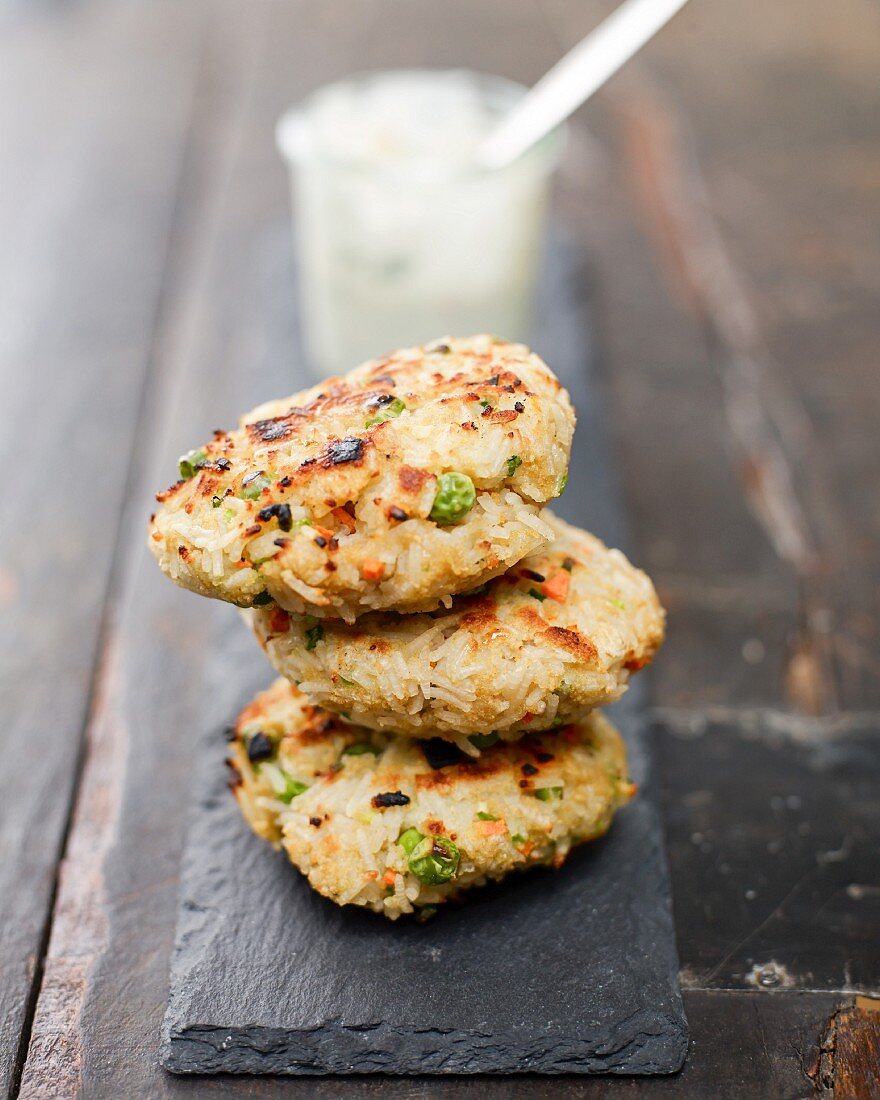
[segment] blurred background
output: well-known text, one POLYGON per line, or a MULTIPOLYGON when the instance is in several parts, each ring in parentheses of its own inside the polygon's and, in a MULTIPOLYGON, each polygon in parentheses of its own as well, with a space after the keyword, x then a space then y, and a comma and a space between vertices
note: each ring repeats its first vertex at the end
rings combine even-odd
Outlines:
MULTIPOLYGON (((418 68, 467 69, 529 86, 615 6, 593 0, 35 0, 0 4, 0 448, 6 489, 0 528, 0 1083, 39 1079, 41 1059, 95 1094, 161 1095, 138 1051, 151 1050, 163 1009, 192 746, 177 733, 227 719, 238 699, 227 672, 242 657, 218 609, 189 600, 154 574, 142 549, 152 492, 175 477, 175 458, 244 410, 307 382, 391 330, 366 261, 376 258, 362 221, 346 230, 331 180, 298 178, 296 248, 291 234, 291 178, 275 141, 280 116, 321 87, 368 71, 418 68), (112 1052, 100 1029, 138 985, 123 1042, 112 1052)), ((476 269, 518 234, 517 256, 491 273, 484 326, 469 308, 482 291, 459 293, 449 319, 491 329, 506 317, 552 364, 554 317, 583 339, 583 366, 600 388, 638 564, 652 572, 670 613, 669 640, 652 676, 661 775, 688 1013, 708 1044, 735 1018, 711 1016, 707 990, 756 988, 755 966, 775 960, 768 989, 876 990, 880 896, 875 748, 880 713, 880 647, 877 646, 880 422, 880 9, 872 0, 693 0, 571 123, 533 189, 481 193, 472 231, 455 244, 443 284, 461 290, 461 255, 476 269), (529 290, 533 259, 543 272, 536 305, 529 290)), ((459 223, 445 182, 431 204, 431 229, 407 227, 381 183, 368 200, 382 244, 429 242, 435 252, 459 223)), ((836 1001, 786 1003, 772 1055, 778 1080, 803 1081, 798 1054, 836 1001)), ((411 261, 382 256, 381 279, 413 288, 411 261)), ((764 1087, 762 1053, 754 1055, 752 1088, 764 1087)))

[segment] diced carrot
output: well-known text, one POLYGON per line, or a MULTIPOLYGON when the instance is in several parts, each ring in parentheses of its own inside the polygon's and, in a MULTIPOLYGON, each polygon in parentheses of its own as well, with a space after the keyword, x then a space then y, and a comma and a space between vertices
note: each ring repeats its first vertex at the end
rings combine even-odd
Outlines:
POLYGON ((530 841, 527 841, 519 847, 519 851, 525 856, 527 857, 535 847, 534 843, 530 841))
POLYGON ((504 835, 509 831, 506 822, 502 819, 491 821, 478 821, 476 824, 476 831, 483 836, 504 835))
POLYGON ((355 531, 357 526, 355 518, 343 507, 337 507, 332 510, 332 514, 351 532, 355 531))
POLYGON ((163 537, 161 533, 157 531, 153 531, 151 536, 153 540, 158 542, 161 541, 163 537))
POLYGON ((318 525, 314 525, 311 529, 313 531, 319 536, 329 541, 330 539, 334 537, 334 532, 328 529, 318 525))
POLYGON ((540 589, 543 595, 557 602, 564 603, 568 594, 570 582, 570 573, 564 569, 559 571, 545 581, 540 585, 540 589))
POLYGON ((361 574, 365 580, 375 582, 379 581, 383 578, 385 571, 385 566, 383 562, 377 559, 369 558, 365 558, 361 567, 361 574))
POLYGON ((385 873, 383 877, 383 881, 385 885, 390 886, 394 886, 396 879, 396 875, 394 871, 389 869, 385 873))
POLYGON ((287 611, 277 606, 272 609, 269 620, 269 626, 270 632, 274 634, 285 632, 289 627, 290 620, 287 611))

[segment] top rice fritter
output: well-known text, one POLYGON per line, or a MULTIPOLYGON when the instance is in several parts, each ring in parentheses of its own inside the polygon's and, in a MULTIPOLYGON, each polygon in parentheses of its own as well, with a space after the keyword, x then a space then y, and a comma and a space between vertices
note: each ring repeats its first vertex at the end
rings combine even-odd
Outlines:
POLYGON ((158 496, 161 506, 151 521, 149 544, 163 571, 180 586, 245 607, 273 600, 288 611, 351 621, 370 609, 426 610, 497 575, 550 540, 551 532, 538 507, 561 492, 566 476, 575 416, 567 394, 548 367, 525 347, 481 336, 395 352, 286 399, 264 405, 245 416, 238 431, 217 432, 212 440, 180 460, 181 480, 158 496))
POLYGON ((630 674, 648 663, 663 640, 664 613, 649 577, 629 563, 623 554, 544 511, 543 516, 553 531, 554 541, 485 585, 480 594, 457 597, 449 609, 431 613, 401 616, 388 612, 369 614, 350 627, 338 622, 315 623, 268 606, 248 614, 273 666, 318 703, 360 725, 386 729, 411 736, 441 734, 472 754, 499 737, 510 740, 525 731, 548 728, 581 719, 590 709, 611 703, 625 691, 630 674))

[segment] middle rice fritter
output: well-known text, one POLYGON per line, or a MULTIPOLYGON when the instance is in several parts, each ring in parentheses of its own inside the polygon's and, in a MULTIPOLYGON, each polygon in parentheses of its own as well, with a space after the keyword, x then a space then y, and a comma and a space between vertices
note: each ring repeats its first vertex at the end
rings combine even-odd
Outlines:
POLYGON ((255 609, 251 622, 274 667, 317 703, 358 724, 411 736, 441 734, 472 754, 496 741, 582 719, 589 710, 615 701, 625 690, 629 676, 649 662, 664 638, 664 613, 650 579, 619 552, 546 512, 542 516, 554 533, 554 542, 483 586, 479 593, 457 598, 448 610, 416 615, 374 614, 360 618, 354 625, 327 621, 319 624, 271 607, 255 609))

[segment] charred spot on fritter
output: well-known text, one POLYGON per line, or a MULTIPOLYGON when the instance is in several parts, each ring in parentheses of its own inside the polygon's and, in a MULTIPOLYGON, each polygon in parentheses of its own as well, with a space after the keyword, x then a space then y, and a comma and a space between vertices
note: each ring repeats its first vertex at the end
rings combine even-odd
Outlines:
POLYGON ((381 809, 396 806, 403 806, 409 804, 410 798, 399 791, 378 793, 371 800, 372 806, 376 809, 381 809))
POLYGON ((480 595, 467 600, 468 607, 460 619, 460 626, 472 629, 494 627, 497 623, 497 602, 491 595, 480 595))
POLYGON ((405 465, 398 470, 398 483, 402 491, 412 494, 416 494, 420 492, 426 482, 432 479, 434 475, 428 471, 405 465))
POLYGON ((261 761, 270 759, 274 754, 275 750, 274 742, 261 731, 256 731, 247 739, 247 755, 250 762, 255 763, 261 761))
POLYGON ((598 654, 596 647, 590 639, 583 636, 576 628, 565 628, 553 626, 545 629, 545 635, 550 642, 568 650, 585 662, 592 662, 597 658, 598 654))
POLYGON ((293 418, 290 412, 282 416, 263 420, 247 425, 248 432, 254 439, 264 442, 276 442, 289 439, 293 432, 293 418))
POLYGON ((348 437, 331 442, 327 447, 319 462, 325 469, 336 465, 357 462, 362 459, 365 446, 365 440, 355 437, 348 437))
POLYGON ((290 531, 292 526, 292 519, 290 505, 286 503, 275 503, 262 508, 259 512, 257 518, 262 522, 267 522, 273 518, 276 518, 280 529, 284 531, 290 531))
POLYGON ((448 790, 455 786, 464 782, 478 782, 496 774, 508 765, 505 759, 496 754, 484 753, 481 757, 474 759, 469 758, 462 763, 417 775, 415 781, 417 788, 424 790, 448 790))
POLYGON ((428 739, 420 740, 419 745, 429 765, 434 769, 439 769, 467 761, 469 757, 453 742, 447 741, 439 737, 428 739))

